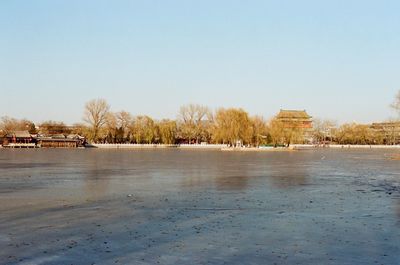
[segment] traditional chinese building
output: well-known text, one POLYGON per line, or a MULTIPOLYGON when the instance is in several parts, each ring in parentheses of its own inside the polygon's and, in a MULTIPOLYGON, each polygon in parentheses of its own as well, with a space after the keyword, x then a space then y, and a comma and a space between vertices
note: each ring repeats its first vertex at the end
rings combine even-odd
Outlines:
POLYGON ((27 131, 14 131, 16 132, 9 133, 3 138, 2 145, 5 147, 35 147, 35 141, 31 134, 27 131))
POLYGON ((16 131, 6 135, 6 137, 9 143, 31 143, 33 139, 31 135, 28 131, 16 131))
POLYGON ((72 148, 83 147, 85 143, 85 138, 78 135, 69 135, 67 136, 60 134, 56 135, 54 135, 50 137, 44 137, 42 136, 37 138, 37 143, 38 147, 45 148, 72 148))
POLYGON ((67 135, 60 134, 47 136, 39 135, 32 135, 27 131, 16 131, 11 133, 10 133, 0 139, 0 141, 3 147, 16 148, 32 148, 36 147, 49 148, 71 148, 84 147, 86 143, 86 139, 83 137, 75 134, 67 135))
POLYGON ((313 139, 312 134, 313 128, 312 121, 312 117, 304 110, 285 110, 281 109, 279 113, 274 117, 283 124, 283 127, 289 130, 294 130, 301 134, 302 140, 298 139, 296 143, 312 143, 313 139))
POLYGON ((290 128, 311 129, 312 129, 312 117, 304 110, 282 110, 282 108, 276 117, 276 118, 283 123, 285 127, 290 128))

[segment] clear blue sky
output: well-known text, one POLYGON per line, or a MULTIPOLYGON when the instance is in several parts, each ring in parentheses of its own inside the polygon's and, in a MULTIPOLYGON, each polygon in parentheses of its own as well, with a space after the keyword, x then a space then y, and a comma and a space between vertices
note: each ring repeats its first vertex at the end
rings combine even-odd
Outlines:
POLYGON ((339 0, 331 1, 283 1, 204 1, 157 1, 145 0, 141 1, 1 0, 0 8, 0 116, 7 115, 31 119, 36 122, 47 120, 63 120, 69 123, 81 121, 84 103, 92 98, 106 98, 114 111, 126 110, 134 114, 147 114, 156 118, 175 118, 180 105, 191 103, 203 104, 212 107, 242 107, 250 113, 270 117, 282 108, 307 110, 312 116, 334 119, 340 122, 368 122, 387 119, 396 115, 388 108, 400 86, 400 1, 339 0))

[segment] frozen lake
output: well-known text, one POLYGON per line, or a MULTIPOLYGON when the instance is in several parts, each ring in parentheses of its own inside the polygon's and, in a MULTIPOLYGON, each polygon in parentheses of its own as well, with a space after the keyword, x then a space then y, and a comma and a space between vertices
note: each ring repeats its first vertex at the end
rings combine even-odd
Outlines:
POLYGON ((173 150, 108 150, 88 149, 66 150, 49 149, 25 150, 2 150, 0 152, 0 264, 400 264, 400 161, 390 159, 396 150, 327 150, 288 152, 236 152, 173 150))

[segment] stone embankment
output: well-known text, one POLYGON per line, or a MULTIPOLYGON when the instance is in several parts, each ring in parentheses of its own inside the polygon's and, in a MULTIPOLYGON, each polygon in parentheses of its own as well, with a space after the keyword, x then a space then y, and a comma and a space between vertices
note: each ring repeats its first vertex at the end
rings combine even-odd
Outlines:
POLYGON ((158 144, 91 144, 86 146, 86 147, 90 147, 108 149, 151 149, 158 148, 162 149, 169 148, 190 149, 219 149, 226 148, 229 146, 222 144, 182 144, 178 145, 158 144))
POLYGON ((292 148, 299 149, 305 149, 324 148, 344 149, 348 148, 369 149, 400 149, 400 145, 341 145, 337 144, 331 145, 309 145, 295 144, 290 146, 294 147, 292 148))
POLYGON ((230 147, 224 144, 182 144, 178 145, 160 144, 90 144, 85 147, 90 147, 104 149, 164 149, 168 148, 189 149, 197 149, 199 150, 204 149, 209 150, 236 151, 288 151, 308 149, 319 149, 323 148, 342 149, 356 148, 359 149, 400 149, 400 145, 334 145, 315 145, 297 144, 293 144, 288 148, 280 147, 276 148, 270 147, 230 147))

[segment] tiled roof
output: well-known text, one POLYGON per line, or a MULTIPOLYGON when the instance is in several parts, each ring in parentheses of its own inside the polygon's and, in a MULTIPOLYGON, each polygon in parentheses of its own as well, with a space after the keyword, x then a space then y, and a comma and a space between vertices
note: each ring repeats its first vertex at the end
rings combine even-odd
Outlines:
POLYGON ((278 119, 287 119, 289 118, 294 119, 292 118, 299 119, 309 119, 311 118, 310 114, 309 116, 305 110, 283 110, 281 109, 277 116, 278 119))
POLYGON ((15 131, 11 133, 10 133, 6 136, 11 137, 15 136, 17 138, 30 138, 31 136, 29 132, 30 131, 15 131))

